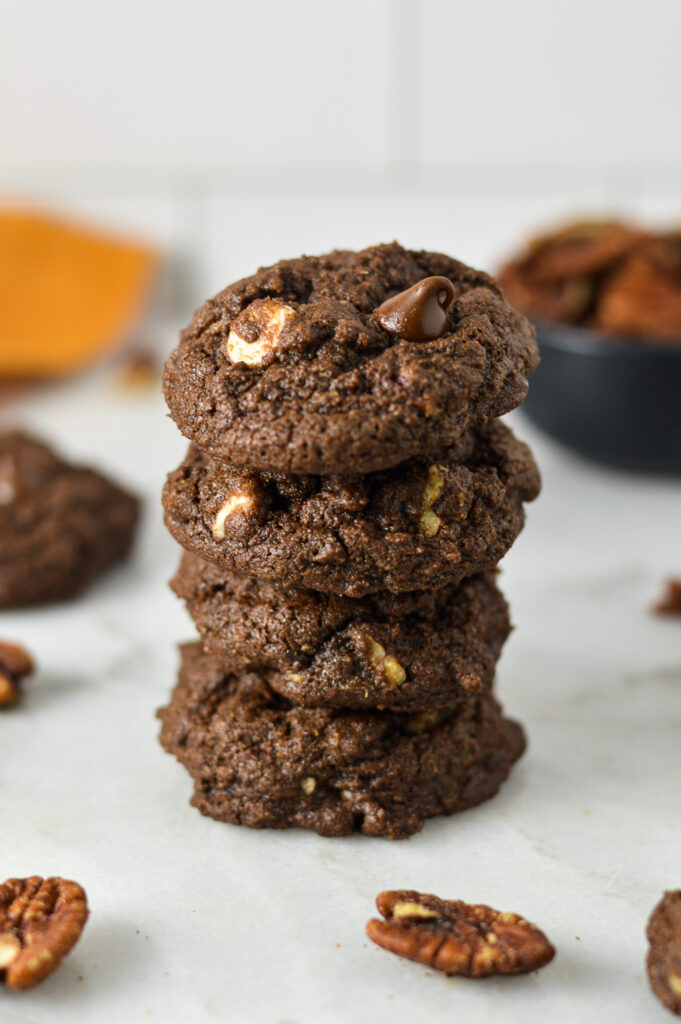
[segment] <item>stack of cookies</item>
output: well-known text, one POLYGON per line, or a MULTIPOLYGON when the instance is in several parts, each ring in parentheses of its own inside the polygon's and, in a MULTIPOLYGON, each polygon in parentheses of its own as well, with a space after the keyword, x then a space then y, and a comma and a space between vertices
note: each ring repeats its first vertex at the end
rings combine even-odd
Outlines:
POLYGON ((216 819, 258 827, 306 826, 328 836, 360 831, 400 839, 420 830, 426 817, 459 811, 492 797, 525 747, 521 726, 504 718, 492 692, 495 665, 510 627, 506 604, 495 583, 495 567, 523 528, 523 503, 537 496, 540 481, 530 451, 496 418, 521 403, 538 356, 532 329, 507 303, 491 278, 441 254, 408 251, 394 244, 281 262, 225 289, 198 311, 165 368, 165 394, 174 420, 193 443, 183 464, 169 476, 164 492, 165 524, 186 551, 172 586, 186 602, 201 639, 183 647, 179 681, 169 705, 161 711, 161 743, 183 763, 195 781, 194 806, 216 819))

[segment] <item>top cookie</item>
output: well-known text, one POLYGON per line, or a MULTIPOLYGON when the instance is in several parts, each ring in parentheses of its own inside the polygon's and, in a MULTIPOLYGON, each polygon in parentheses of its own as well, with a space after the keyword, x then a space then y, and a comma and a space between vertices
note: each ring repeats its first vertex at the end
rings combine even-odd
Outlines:
POLYGON ((508 305, 493 279, 443 254, 407 251, 394 242, 357 252, 337 251, 324 256, 284 260, 234 284, 206 303, 198 312, 165 366, 164 388, 171 415, 185 435, 211 454, 251 468, 304 474, 365 473, 391 467, 417 454, 428 454, 459 437, 469 427, 508 412, 521 403, 527 391, 527 374, 537 365, 538 355, 532 326, 508 305), (377 308, 432 275, 447 279, 424 293, 411 294, 381 315, 377 308))

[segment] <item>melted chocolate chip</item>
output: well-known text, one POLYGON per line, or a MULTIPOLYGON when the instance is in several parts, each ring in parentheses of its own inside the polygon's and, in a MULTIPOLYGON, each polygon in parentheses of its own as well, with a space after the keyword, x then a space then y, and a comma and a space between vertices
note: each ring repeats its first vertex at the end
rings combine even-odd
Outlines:
POLYGON ((374 312, 374 316, 385 330, 406 340, 415 342, 435 339, 443 335, 450 321, 447 309, 455 295, 454 287, 448 278, 441 276, 433 276, 425 279, 382 303, 374 312))

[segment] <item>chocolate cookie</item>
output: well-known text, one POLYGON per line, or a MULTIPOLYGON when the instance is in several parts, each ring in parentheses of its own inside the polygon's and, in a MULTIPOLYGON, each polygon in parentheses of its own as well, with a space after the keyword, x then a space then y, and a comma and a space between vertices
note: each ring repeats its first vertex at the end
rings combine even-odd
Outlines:
POLYGON ((653 991, 658 998, 671 1012, 681 1016, 681 890, 666 892, 651 914, 647 928, 647 936, 650 946, 647 958, 647 967, 650 984, 653 991))
POLYGON ((269 686, 292 701, 307 706, 348 707, 384 707, 396 710, 425 710, 456 706, 462 695, 480 693, 491 687, 496 662, 510 629, 507 606, 491 575, 474 576, 457 587, 398 595, 382 594, 356 599, 282 587, 229 572, 186 553, 171 586, 183 598, 201 634, 204 650, 221 660, 234 673, 266 669, 269 686))
POLYGON ((507 412, 521 403, 527 391, 527 376, 539 360, 532 327, 506 303, 493 279, 442 254, 406 251, 396 243, 354 252, 337 251, 324 256, 285 260, 227 288, 199 309, 165 368, 164 389, 171 414, 182 432, 202 448, 239 466, 293 473, 365 473, 391 467, 415 455, 436 452, 475 424, 507 412), (390 300, 432 275, 444 278, 439 292, 409 293, 396 311, 390 300), (431 314, 439 293, 444 304, 435 318, 431 314))
POLYGON ((126 555, 131 545, 139 511, 137 499, 95 471, 67 464, 46 446, 21 433, 0 434, 0 607, 15 607, 67 599, 77 594, 107 569, 126 555))
POLYGON ((184 764, 196 783, 192 803, 204 814, 228 822, 260 828, 307 827, 323 835, 342 835, 356 831, 402 839, 419 830, 427 817, 461 811, 494 795, 525 747, 521 727, 505 718, 490 693, 468 698, 454 711, 411 715, 387 711, 345 711, 298 707, 271 691, 265 674, 228 675, 218 661, 201 652, 199 643, 184 646, 179 681, 168 707, 161 710, 161 744, 184 764))
POLYGON ((253 576, 355 597, 382 590, 398 592, 457 584, 465 577, 494 568, 519 534, 524 521, 523 502, 532 500, 539 491, 539 475, 529 449, 497 421, 467 433, 455 446, 437 453, 431 460, 416 458, 398 467, 365 476, 315 477, 251 472, 217 461, 192 446, 184 463, 168 477, 164 492, 165 521, 170 532, 182 546, 213 562, 253 576))

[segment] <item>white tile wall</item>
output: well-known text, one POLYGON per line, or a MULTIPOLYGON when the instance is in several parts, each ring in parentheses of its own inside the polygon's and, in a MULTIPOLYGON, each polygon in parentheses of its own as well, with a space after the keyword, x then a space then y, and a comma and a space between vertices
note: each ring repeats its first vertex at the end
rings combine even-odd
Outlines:
POLYGON ((318 168, 354 168, 353 175, 406 167, 413 173, 436 164, 470 168, 473 183, 481 169, 496 170, 501 181, 507 163, 522 164, 528 176, 541 180, 547 165, 646 168, 681 163, 681 60, 681 4, 676 0, 646 0, 645 5, 609 0, 489 0, 346 0, 341 4, 312 0, 191 0, 119 0, 111 6, 81 0, 0 0, 0 172, 5 183, 21 171, 33 182, 36 167, 67 168, 81 181, 84 170, 135 172, 136 181, 152 191, 163 180, 190 173, 194 182, 247 168, 235 181, 266 180, 270 185, 287 166, 303 176, 318 168))
POLYGON ((309 0, 234 2, 222 0, 119 0, 110 6, 86 0, 1 0, 5 14, 0 39, 0 93, 3 158, 27 162, 145 163, 203 168, 206 164, 299 163, 305 161, 377 161, 383 157, 386 41, 384 35, 389 0, 344 0, 342 5, 309 0))
MULTIPOLYGON (((531 226, 561 217, 565 209, 564 198, 558 195, 510 200, 506 198, 439 196, 433 197, 395 193, 379 197, 330 199, 280 198, 215 199, 209 204, 207 221, 208 243, 205 249, 202 276, 208 292, 215 292, 231 281, 252 273, 259 266, 274 262, 284 256, 323 252, 335 247, 355 248, 396 239, 406 246, 451 252, 468 263, 487 268, 495 267, 531 226)), ((603 207, 596 196, 584 196, 580 208, 599 211, 603 207)))
POLYGON ((446 249, 474 264, 491 267, 528 231, 568 213, 619 211, 681 221, 681 59, 681 0, 646 0, 646 5, 603 0, 347 0, 341 4, 311 0, 119 0, 111 6, 85 0, 0 0, 0 197, 23 195, 154 239, 192 269, 169 289, 167 320, 177 324, 208 293, 280 256, 398 238, 406 244, 446 249))
POLYGON ((498 0, 484 3, 446 0, 422 0, 422 113, 423 157, 425 161, 620 164, 644 165, 656 162, 681 162, 681 4, 675 0, 647 0, 643 3, 602 0, 498 0))

